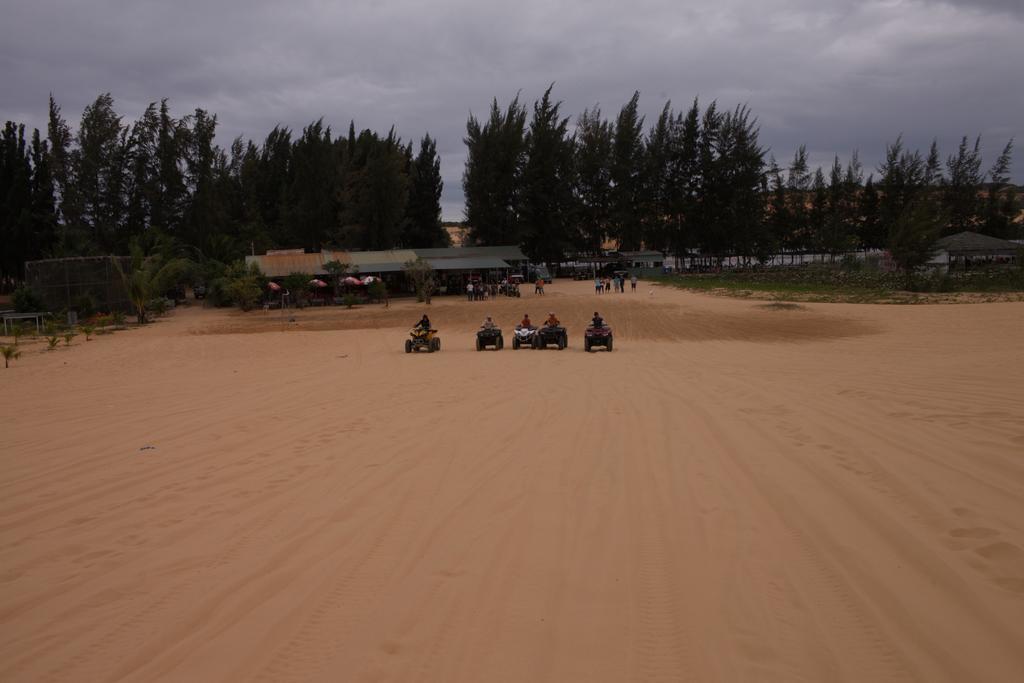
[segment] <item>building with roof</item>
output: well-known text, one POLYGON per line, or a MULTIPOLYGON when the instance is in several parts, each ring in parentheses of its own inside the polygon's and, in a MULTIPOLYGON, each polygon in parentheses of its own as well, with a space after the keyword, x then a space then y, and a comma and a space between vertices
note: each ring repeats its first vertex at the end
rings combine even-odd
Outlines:
POLYGON ((951 270, 958 268, 964 269, 980 265, 1008 265, 1016 262, 1024 246, 1015 242, 969 231, 965 231, 939 239, 934 245, 936 253, 929 265, 947 268, 951 270))
POLYGON ((373 251, 342 251, 325 249, 315 253, 305 253, 302 249, 284 250, 270 250, 266 254, 245 256, 247 264, 255 263, 266 276, 273 280, 281 280, 295 271, 322 278, 329 276, 325 264, 335 260, 345 265, 348 272, 363 276, 374 275, 381 277, 393 292, 410 291, 410 285, 405 280, 403 271, 406 263, 423 257, 439 275, 441 291, 461 292, 468 279, 500 280, 512 273, 522 273, 529 262, 518 246, 477 246, 373 251))

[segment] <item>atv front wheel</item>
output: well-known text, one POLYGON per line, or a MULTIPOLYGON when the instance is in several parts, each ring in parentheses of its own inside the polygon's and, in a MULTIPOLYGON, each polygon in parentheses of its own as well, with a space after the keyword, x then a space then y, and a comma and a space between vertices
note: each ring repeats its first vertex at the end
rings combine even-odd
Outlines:
POLYGON ((607 351, 611 352, 613 349, 613 340, 610 336, 607 341, 606 346, 607 351))
POLYGON ((479 337, 476 340, 476 351, 478 352, 482 351, 483 347, 482 343, 479 337))
POLYGON ((407 353, 411 353, 413 349, 411 340, 406 340, 405 343, 405 352, 407 353))
POLYGON ((518 350, 520 347, 520 342, 517 336, 513 339, 512 346, 513 350, 518 350))
POLYGON ((496 345, 497 350, 499 350, 503 349, 503 336, 499 336, 497 340, 497 347, 496 345))

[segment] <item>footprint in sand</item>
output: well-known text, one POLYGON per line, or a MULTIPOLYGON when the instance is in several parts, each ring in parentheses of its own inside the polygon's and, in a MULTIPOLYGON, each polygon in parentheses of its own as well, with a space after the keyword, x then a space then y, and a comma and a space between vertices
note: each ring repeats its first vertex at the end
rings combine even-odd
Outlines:
POLYGON ((1003 577, 994 579, 994 583, 1003 588, 1012 592, 1019 593, 1024 593, 1024 578, 1008 578, 1003 577))
POLYGON ((949 535, 956 538, 971 538, 978 539, 991 538, 999 534, 998 530, 982 527, 975 527, 973 528, 954 528, 949 531, 949 535))
POLYGON ((977 548, 974 552, 982 556, 995 562, 1006 563, 1015 563, 1024 561, 1024 550, 1013 544, 1001 541, 977 548))

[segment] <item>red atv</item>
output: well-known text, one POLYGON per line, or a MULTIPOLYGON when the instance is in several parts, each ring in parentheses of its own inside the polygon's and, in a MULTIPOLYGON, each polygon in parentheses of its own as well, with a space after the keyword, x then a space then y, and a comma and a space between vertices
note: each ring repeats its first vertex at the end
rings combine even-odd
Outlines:
POLYGON ((607 325, 603 325, 596 327, 591 325, 586 328, 585 333, 584 345, 585 351, 590 352, 596 346, 602 346, 609 352, 613 350, 613 336, 612 329, 607 325))

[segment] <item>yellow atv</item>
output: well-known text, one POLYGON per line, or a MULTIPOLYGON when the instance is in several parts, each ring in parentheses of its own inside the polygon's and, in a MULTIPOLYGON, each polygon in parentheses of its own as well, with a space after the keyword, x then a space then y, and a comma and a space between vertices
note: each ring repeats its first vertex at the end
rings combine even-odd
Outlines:
POLYGON ((437 329, 424 329, 420 327, 414 327, 410 332, 410 339, 405 340, 405 352, 410 353, 416 350, 425 349, 429 352, 439 351, 441 347, 440 338, 436 336, 437 329))

